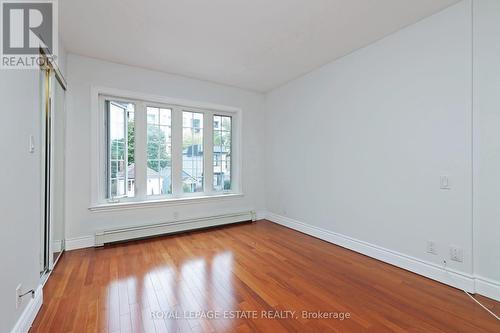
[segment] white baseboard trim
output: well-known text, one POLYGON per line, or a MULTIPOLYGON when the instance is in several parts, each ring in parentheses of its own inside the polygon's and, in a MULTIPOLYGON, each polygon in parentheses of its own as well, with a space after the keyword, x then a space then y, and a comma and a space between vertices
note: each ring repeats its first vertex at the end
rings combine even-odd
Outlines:
POLYGON ((91 235, 93 236, 85 236, 81 237, 69 238, 65 240, 65 250, 67 251, 93 247, 95 246, 95 236, 91 235))
POLYGON ((464 289, 472 293, 477 293, 500 301, 500 285, 495 282, 461 272, 449 269, 447 271, 441 266, 410 256, 340 234, 304 223, 273 213, 267 212, 266 219, 276 223, 315 237, 340 246, 396 266, 443 283, 457 288, 464 289))
POLYGON ((475 276, 475 287, 476 293, 483 295, 496 300, 500 302, 500 283, 480 276, 475 276))
POLYGON ((260 210, 256 212, 256 220, 258 220, 265 219, 267 215, 267 212, 265 211, 260 210))
POLYGON ((60 252, 62 248, 62 242, 63 244, 62 240, 53 240, 52 243, 52 251, 56 252, 60 252))
POLYGON ((23 311, 20 317, 15 325, 11 331, 11 333, 27 333, 31 327, 32 324, 42 305, 43 301, 43 289, 41 285, 39 285, 35 293, 35 298, 30 298, 29 302, 23 311))

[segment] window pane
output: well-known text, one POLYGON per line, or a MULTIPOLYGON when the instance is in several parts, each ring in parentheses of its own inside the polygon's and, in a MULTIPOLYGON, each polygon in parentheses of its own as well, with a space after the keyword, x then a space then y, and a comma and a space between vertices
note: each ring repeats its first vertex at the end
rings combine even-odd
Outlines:
POLYGON ((231 190, 231 173, 230 175, 231 166, 230 157, 228 156, 225 161, 225 163, 223 166, 226 170, 230 170, 228 172, 224 173, 223 178, 223 189, 226 190, 231 190))
POLYGON ((213 183, 214 191, 218 191, 231 190, 231 166, 230 159, 231 153, 232 119, 228 116, 214 116, 213 131, 213 162, 214 166, 213 171, 214 172, 213 179, 213 183))
POLYGON ((116 194, 117 190, 117 180, 113 178, 111 178, 110 181, 110 190, 111 192, 116 194))
POLYGON ((171 194, 171 177, 172 173, 171 168, 171 109, 147 107, 148 122, 147 127, 147 195, 171 194))
POLYGON ((202 138, 203 133, 197 129, 194 129, 193 132, 192 137, 192 141, 191 143, 193 147, 193 154, 198 154, 199 151, 202 150, 200 146, 202 145, 203 141, 203 136, 202 138))
POLYGON ((134 114, 135 108, 134 104, 130 103, 110 100, 112 101, 106 101, 107 110, 108 156, 107 166, 108 174, 107 185, 108 183, 108 198, 126 196, 133 197, 135 194, 133 168, 134 170, 135 147, 135 138, 134 134, 135 126, 134 114))
POLYGON ((183 193, 203 192, 203 113, 189 112, 185 111, 183 114, 183 154, 182 175, 183 193))
POLYGON ((159 124, 159 116, 158 112, 159 112, 158 108, 148 107, 147 108, 147 123, 150 124, 159 124))
MULTIPOLYGON (((151 168, 148 168, 147 179, 147 195, 156 195, 160 194, 160 186, 161 188, 159 173, 155 171, 151 168)), ((149 166, 149 161, 148 164, 149 166)))
POLYGON ((158 158, 161 159, 169 159, 170 154, 171 150, 171 130, 170 126, 159 126, 160 133, 160 138, 164 138, 165 140, 159 144, 158 154, 158 158))
POLYGON ((222 116, 221 118, 222 120, 222 130, 229 131, 231 131, 231 117, 222 116))
POLYGON ((220 146, 221 144, 222 138, 222 134, 220 130, 216 130, 215 126, 213 135, 214 145, 220 146))
POLYGON ((203 127, 203 114, 201 113, 193 113, 193 126, 194 128, 198 128, 202 129, 203 127))
POLYGON ((128 104, 127 115, 127 174, 126 183, 127 189, 126 189, 128 197, 135 197, 135 113, 135 109, 133 104, 128 104))
POLYGON ((171 172, 171 161, 169 160, 159 160, 159 182, 160 194, 172 194, 171 172))
POLYGON ((231 145, 231 132, 229 131, 221 131, 221 145, 224 146, 230 147, 231 145))
POLYGON ((170 160, 149 160, 148 163, 147 190, 147 194, 149 195, 172 194, 171 173, 171 165, 170 160), (155 169, 159 169, 158 173, 155 169))
POLYGON ((160 125, 171 126, 171 113, 170 109, 160 109, 159 114, 160 112, 160 125))
POLYGON ((214 115, 214 121, 213 126, 214 130, 220 130, 222 125, 222 121, 221 116, 214 115))

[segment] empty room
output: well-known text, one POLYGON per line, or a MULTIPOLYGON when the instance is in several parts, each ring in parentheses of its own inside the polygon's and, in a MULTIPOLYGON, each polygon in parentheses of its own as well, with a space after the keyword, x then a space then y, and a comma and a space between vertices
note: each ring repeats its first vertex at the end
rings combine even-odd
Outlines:
POLYGON ((0 0, 1 193, 0 198, 0 333, 298 332, 425 332, 500 333, 500 0, 0 0))

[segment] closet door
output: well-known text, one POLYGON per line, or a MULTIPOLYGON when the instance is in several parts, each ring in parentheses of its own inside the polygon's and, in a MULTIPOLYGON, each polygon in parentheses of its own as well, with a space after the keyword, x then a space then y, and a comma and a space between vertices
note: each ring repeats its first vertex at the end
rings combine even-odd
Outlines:
POLYGON ((42 70, 43 83, 42 94, 42 108, 43 112, 42 131, 43 147, 42 145, 43 195, 42 201, 43 205, 41 260, 41 276, 46 277, 48 272, 53 269, 65 248, 64 239, 65 232, 64 228, 65 224, 65 131, 66 118, 65 105, 65 91, 64 80, 58 71, 52 65, 46 65, 42 70))
POLYGON ((51 170, 52 206, 50 234, 51 242, 51 268, 54 266, 64 249, 65 221, 64 222, 65 212, 65 128, 66 123, 65 119, 66 115, 65 108, 65 90, 55 76, 55 72, 52 71, 52 108, 52 137, 51 144, 52 157, 51 170))
POLYGON ((43 214, 41 230, 41 264, 40 273, 43 278, 50 269, 52 260, 51 256, 50 229, 52 208, 52 188, 51 190, 52 180, 51 178, 52 174, 51 170, 52 156, 52 145, 51 141, 52 137, 52 102, 51 95, 53 83, 52 78, 51 68, 45 65, 41 72, 42 119, 42 133, 41 137, 42 141, 42 149, 41 153, 42 159, 42 202, 43 214))

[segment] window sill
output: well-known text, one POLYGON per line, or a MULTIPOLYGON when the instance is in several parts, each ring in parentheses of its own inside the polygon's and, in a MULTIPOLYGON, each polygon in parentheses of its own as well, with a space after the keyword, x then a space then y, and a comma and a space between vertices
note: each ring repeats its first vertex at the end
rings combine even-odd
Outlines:
POLYGON ((203 203, 213 201, 218 201, 226 199, 239 198, 245 195, 241 193, 230 193, 224 194, 190 197, 174 198, 142 201, 114 203, 106 203, 90 206, 88 209, 93 212, 101 212, 133 209, 146 208, 156 208, 168 206, 175 206, 179 205, 203 203))

